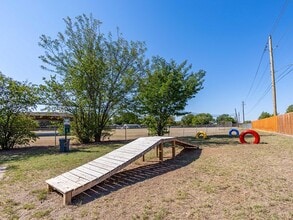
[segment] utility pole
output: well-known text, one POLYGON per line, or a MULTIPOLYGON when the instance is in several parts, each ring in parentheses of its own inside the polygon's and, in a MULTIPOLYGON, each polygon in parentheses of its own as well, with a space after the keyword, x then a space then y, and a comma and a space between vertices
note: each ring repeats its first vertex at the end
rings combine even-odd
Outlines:
POLYGON ((244 101, 242 101, 242 108, 243 120, 243 124, 245 122, 245 118, 244 109, 244 104, 245 106, 244 101))
POLYGON ((269 47, 270 63, 271 76, 272 86, 272 91, 273 107, 273 111, 275 117, 277 114, 277 109, 276 94, 275 77, 274 64, 273 51, 272 42, 272 38, 270 34, 269 37, 269 47))
POLYGON ((239 124, 237 112, 236 107, 235 109, 235 120, 237 124, 237 128, 239 125, 239 124))

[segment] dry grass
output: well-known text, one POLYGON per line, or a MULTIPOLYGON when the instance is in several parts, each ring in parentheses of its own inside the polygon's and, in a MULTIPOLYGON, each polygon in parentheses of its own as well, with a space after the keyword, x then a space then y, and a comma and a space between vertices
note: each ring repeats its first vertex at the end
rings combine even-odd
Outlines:
MULTIPOLYGON (((177 155, 175 159, 170 159, 171 153, 169 149, 165 150, 165 159, 164 163, 159 163, 153 151, 147 154, 147 162, 139 160, 132 164, 123 171, 81 195, 74 198, 73 205, 64 207, 61 196, 54 192, 47 195, 45 190, 46 186, 44 180, 73 166, 77 166, 94 157, 101 148, 101 155, 118 146, 91 147, 84 151, 77 151, 61 155, 50 148, 50 153, 44 153, 33 156, 30 148, 25 151, 20 159, 17 155, 17 151, 5 152, 5 165, 8 166, 8 171, 0 182, 0 219, 159 219, 293 219, 293 159, 293 137, 261 133, 261 145, 240 145, 237 138, 230 138, 225 135, 210 135, 209 139, 203 140, 197 140, 191 136, 182 138, 200 146, 201 150, 187 150, 177 149, 177 155), (72 162, 70 161, 79 155, 79 159, 72 162), (70 164, 62 168, 64 161, 70 164), (48 166, 43 167, 42 161, 48 166), (31 164, 39 164, 39 167, 31 164)), ((0 165, 4 165, 4 157, 1 151, 0 165)))

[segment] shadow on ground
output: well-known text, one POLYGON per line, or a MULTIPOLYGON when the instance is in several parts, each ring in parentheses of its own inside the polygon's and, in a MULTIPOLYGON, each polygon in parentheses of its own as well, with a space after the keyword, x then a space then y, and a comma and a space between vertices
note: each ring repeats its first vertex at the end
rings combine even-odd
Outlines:
POLYGON ((227 135, 210 135, 205 139, 198 139, 194 137, 190 136, 186 137, 179 137, 178 139, 194 144, 199 146, 200 148, 201 146, 208 147, 219 147, 225 145, 235 145, 239 144, 239 139, 237 136, 233 136, 231 137, 227 135))
MULTIPOLYGON (((220 147, 224 145, 237 146, 241 145, 240 141, 238 136, 220 135, 209 135, 208 138, 204 139, 198 139, 194 137, 190 136, 182 137, 180 137, 177 139, 191 143, 200 147, 220 147)), ((262 141, 262 137, 273 136, 275 136, 271 134, 260 134, 261 140, 260 144, 267 144, 267 143, 262 141)), ((252 140, 247 142, 251 142, 252 144, 252 140)))
POLYGON ((78 205, 88 203, 113 192, 123 188, 127 186, 133 185, 142 181, 153 178, 188 165, 196 160, 200 157, 201 153, 201 149, 184 149, 172 159, 168 159, 164 161, 149 165, 142 166, 132 169, 125 171, 120 172, 114 175, 101 183, 79 195, 73 198, 72 203, 74 205, 78 205))
MULTIPOLYGON (((31 146, 17 147, 6 150, 0 150, 0 165, 9 162, 13 161, 14 162, 25 160, 30 158, 31 157, 49 155, 72 154, 80 152, 88 153, 92 153, 94 152, 93 147, 105 146, 105 147, 109 148, 109 151, 113 150, 128 142, 122 141, 116 141, 114 142, 105 142, 95 143, 84 145, 70 145, 70 151, 68 152, 60 152, 60 147, 58 146, 31 146)), ((99 152, 99 148, 97 148, 96 152, 99 152)))

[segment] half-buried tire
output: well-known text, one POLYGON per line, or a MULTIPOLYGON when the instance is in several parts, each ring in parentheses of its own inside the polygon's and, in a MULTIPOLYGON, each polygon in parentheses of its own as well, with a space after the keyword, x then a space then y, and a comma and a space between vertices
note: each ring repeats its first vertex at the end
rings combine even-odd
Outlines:
POLYGON ((244 144, 249 144, 247 141, 246 143, 245 136, 248 134, 252 135, 254 138, 253 144, 259 144, 260 142, 260 137, 258 133, 256 131, 252 130, 248 129, 250 130, 248 130, 241 132, 240 136, 239 137, 241 143, 244 144))

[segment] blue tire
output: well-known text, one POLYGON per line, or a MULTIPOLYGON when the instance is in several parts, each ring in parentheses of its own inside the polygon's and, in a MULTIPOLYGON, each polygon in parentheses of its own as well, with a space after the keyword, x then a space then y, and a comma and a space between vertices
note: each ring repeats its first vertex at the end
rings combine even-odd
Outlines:
POLYGON ((236 136, 238 137, 239 135, 239 131, 236 129, 231 129, 229 132, 229 136, 231 137, 234 135, 232 134, 234 131, 235 135, 236 136))

